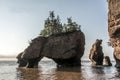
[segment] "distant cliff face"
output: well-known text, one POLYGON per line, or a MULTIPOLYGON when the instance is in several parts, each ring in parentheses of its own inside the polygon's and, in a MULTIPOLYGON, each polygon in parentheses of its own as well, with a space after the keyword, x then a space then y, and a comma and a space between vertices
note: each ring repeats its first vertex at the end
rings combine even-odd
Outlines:
POLYGON ((108 30, 110 38, 110 42, 112 46, 114 49, 114 55, 116 62, 116 66, 119 67, 120 67, 120 0, 108 0, 108 5, 109 3, 108 7, 109 6, 108 21, 108 30))
POLYGON ((85 37, 83 33, 84 32, 79 31, 76 31, 72 32, 62 33, 60 34, 52 35, 46 38, 44 37, 38 37, 32 40, 31 44, 26 48, 22 54, 20 53, 22 55, 18 55, 18 61, 20 65, 20 67, 22 67, 25 65, 21 66, 24 62, 23 61, 27 62, 29 64, 28 67, 32 67, 37 66, 39 61, 44 57, 47 57, 54 60, 57 64, 58 65, 62 65, 60 66, 64 65, 65 66, 70 65, 74 66, 75 65, 80 65, 81 63, 81 57, 83 56, 84 52, 85 41, 85 37))

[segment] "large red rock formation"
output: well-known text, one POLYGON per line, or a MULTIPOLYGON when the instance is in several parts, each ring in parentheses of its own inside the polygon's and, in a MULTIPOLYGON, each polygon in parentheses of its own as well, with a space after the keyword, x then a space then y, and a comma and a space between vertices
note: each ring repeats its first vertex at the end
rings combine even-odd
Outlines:
POLYGON ((109 6, 108 20, 108 30, 110 38, 110 42, 112 46, 114 49, 114 57, 116 61, 116 67, 120 67, 120 0, 108 0, 108 5, 109 3, 108 8, 109 6))

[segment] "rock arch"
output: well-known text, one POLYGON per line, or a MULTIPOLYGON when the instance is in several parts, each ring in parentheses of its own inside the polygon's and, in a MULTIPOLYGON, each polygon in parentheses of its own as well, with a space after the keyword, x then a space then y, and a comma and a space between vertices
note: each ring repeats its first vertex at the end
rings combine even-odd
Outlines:
POLYGON ((42 37, 40 36, 32 40, 30 44, 23 52, 24 53, 20 53, 17 57, 19 63, 19 67, 24 67, 26 66, 30 68, 37 67, 38 67, 38 63, 43 57, 47 57, 53 60, 58 64, 56 65, 67 66, 76 66, 81 65, 81 57, 83 56, 84 52, 85 41, 85 37, 82 31, 74 31, 72 32, 62 33, 60 34, 52 35, 48 37, 42 37), (27 63, 25 66, 26 61, 27 63))

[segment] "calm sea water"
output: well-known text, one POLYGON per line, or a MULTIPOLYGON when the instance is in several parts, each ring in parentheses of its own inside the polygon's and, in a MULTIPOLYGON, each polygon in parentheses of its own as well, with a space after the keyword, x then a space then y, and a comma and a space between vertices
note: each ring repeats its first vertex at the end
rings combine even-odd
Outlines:
MULTIPOLYGON (((91 66, 91 62, 87 61, 83 61, 81 67, 71 67, 67 68, 69 67, 56 68, 56 64, 52 61, 41 61, 39 64, 39 68, 20 68, 16 67, 18 66, 16 62, 17 61, 0 61, 0 80, 120 80, 120 74, 119 70, 117 70, 114 66, 110 67, 101 67, 103 66, 93 67, 91 66)), ((113 63, 114 65, 114 62, 113 63)))

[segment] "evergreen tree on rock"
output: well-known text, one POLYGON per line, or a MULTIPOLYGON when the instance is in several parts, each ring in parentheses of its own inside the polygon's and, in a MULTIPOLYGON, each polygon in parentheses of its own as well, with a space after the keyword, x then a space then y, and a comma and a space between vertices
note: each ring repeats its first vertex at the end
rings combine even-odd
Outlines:
POLYGON ((65 32, 70 32, 78 30, 80 30, 80 25, 79 25, 75 22, 73 22, 71 18, 67 18, 67 24, 62 25, 62 22, 61 24, 60 19, 58 15, 57 16, 56 18, 54 12, 55 11, 50 11, 49 13, 49 17, 45 20, 44 27, 45 28, 41 31, 40 35, 46 37, 47 37, 54 34, 59 34, 65 32))

